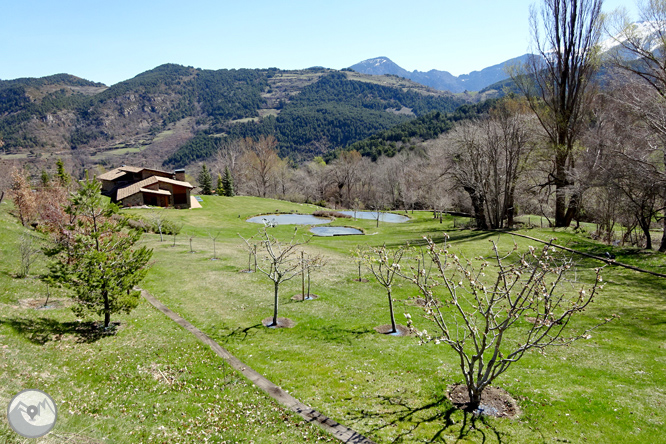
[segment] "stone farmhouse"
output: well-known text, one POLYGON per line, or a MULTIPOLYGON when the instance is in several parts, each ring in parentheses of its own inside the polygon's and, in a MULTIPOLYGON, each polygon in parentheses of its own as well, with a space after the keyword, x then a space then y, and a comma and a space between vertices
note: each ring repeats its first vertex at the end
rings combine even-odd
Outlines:
POLYGON ((102 194, 110 197, 112 201, 126 207, 148 205, 155 206, 181 208, 191 208, 190 192, 194 187, 185 180, 185 170, 170 172, 147 168, 128 166, 121 166, 96 177, 102 184, 102 194))

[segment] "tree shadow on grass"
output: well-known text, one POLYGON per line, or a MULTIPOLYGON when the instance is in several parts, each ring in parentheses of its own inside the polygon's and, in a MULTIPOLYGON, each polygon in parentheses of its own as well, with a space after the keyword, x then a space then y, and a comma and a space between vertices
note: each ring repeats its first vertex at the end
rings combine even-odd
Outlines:
POLYGON ((258 329, 263 329, 263 323, 259 323, 245 328, 242 327, 238 327, 232 330, 227 334, 219 335, 227 340, 243 341, 247 339, 252 333, 257 333, 251 330, 258 329))
POLYGON ((55 341, 62 340, 64 335, 73 335, 77 343, 93 343, 104 337, 116 334, 117 323, 113 323, 111 328, 105 330, 101 323, 95 322, 60 322, 56 320, 47 318, 29 318, 13 317, 15 318, 0 319, 0 325, 7 325, 19 334, 23 336, 34 344, 43 345, 50 341, 55 341))
POLYGON ((453 442, 465 441, 473 436, 474 440, 482 443, 491 442, 503 443, 502 435, 486 417, 459 410, 451 404, 446 395, 426 404, 416 407, 410 406, 399 397, 379 396, 381 411, 360 410, 352 420, 358 422, 373 418, 382 420, 383 424, 371 428, 372 433, 385 429, 397 428, 401 431, 395 435, 390 443, 412 442, 414 434, 420 426, 430 423, 438 423, 442 426, 429 438, 421 437, 422 442, 452 442, 448 440, 455 436, 453 442), (463 415, 462 423, 458 422, 453 418, 454 414, 463 415), (391 409, 390 413, 386 412, 387 408, 391 409))
MULTIPOLYGON (((440 244, 446 241, 449 243, 460 243, 481 240, 493 237, 497 237, 499 233, 491 231, 461 230, 449 232, 442 231, 435 233, 429 233, 425 234, 427 237, 432 239, 435 244, 440 244), (448 235, 448 239, 444 236, 444 232, 448 235)), ((408 241, 410 246, 423 246, 427 245, 427 241, 421 237, 417 239, 412 239, 408 241)), ((397 247, 404 246, 405 242, 398 242, 394 243, 386 243, 387 247, 397 247)))
POLYGON ((326 327, 318 328, 317 332, 321 339, 330 342, 334 342, 352 344, 352 340, 357 340, 367 334, 373 334, 376 332, 371 328, 345 328, 337 326, 328 326, 326 327))

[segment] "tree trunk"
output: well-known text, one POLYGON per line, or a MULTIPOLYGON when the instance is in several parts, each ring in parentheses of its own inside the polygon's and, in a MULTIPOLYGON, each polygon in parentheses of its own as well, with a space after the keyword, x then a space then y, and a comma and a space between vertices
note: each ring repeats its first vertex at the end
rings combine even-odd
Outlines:
POLYGON ((274 286, 274 309, 273 320, 271 326, 276 326, 278 323, 278 299, 279 283, 275 281, 274 286))
POLYGON ((394 315, 394 313, 392 299, 391 288, 387 289, 389 305, 391 321, 391 324, 392 328, 391 333, 396 333, 397 331, 394 315))
POLYGON ((478 390, 476 387, 472 387, 468 386, 468 392, 470 401, 467 407, 467 411, 472 412, 476 411, 479 407, 481 403, 481 398, 482 390, 478 390))
POLYGON ((652 250, 652 242, 650 230, 650 222, 651 222, 649 218, 645 218, 641 217, 639 219, 639 224, 646 238, 646 247, 644 247, 648 250, 652 250))
MULTIPOLYGON (((662 219, 662 221, 664 225, 664 230, 661 236, 661 242, 659 245, 659 252, 662 253, 666 253, 666 216, 662 219)), ((666 208, 666 202, 664 202, 664 208, 666 208)))
MULTIPOLYGON (((566 166, 567 156, 566 151, 563 147, 555 146, 557 152, 555 156, 555 173, 553 178, 554 184, 556 188, 555 192, 556 196, 555 201, 555 227, 566 227, 566 214, 567 210, 566 199, 566 187, 568 184, 566 178, 566 166)), ((564 134, 559 137, 560 140, 564 140, 564 134)))
POLYGON ((573 219, 577 214, 579 209, 580 203, 580 195, 578 192, 574 192, 571 197, 569 202, 569 206, 565 215, 564 222, 564 226, 567 227, 570 225, 573 219))
POLYGON ((483 197, 472 187, 463 187, 470 197, 474 211, 474 215, 476 223, 477 229, 483 230, 487 230, 488 228, 485 215, 485 203, 483 197))

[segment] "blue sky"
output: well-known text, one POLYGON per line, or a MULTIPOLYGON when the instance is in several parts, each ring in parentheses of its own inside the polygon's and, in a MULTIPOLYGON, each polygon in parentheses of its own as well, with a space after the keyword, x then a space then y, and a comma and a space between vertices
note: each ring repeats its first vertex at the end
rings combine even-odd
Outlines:
MULTIPOLYGON (((0 80, 66 73, 111 85, 164 63, 174 63, 208 69, 235 68, 267 68, 296 69, 318 66, 340 69, 372 57, 386 56, 407 70, 445 70, 457 75, 480 69, 526 53, 529 48, 528 18, 531 1, 513 0, 383 0, 332 0, 326 1, 304 0, 218 0, 164 1, 156 2, 118 0, 99 2, 76 0, 8 0, 3 4, 0 32, 0 80)), ((623 5, 636 15, 632 1, 605 0, 604 11, 623 5)))

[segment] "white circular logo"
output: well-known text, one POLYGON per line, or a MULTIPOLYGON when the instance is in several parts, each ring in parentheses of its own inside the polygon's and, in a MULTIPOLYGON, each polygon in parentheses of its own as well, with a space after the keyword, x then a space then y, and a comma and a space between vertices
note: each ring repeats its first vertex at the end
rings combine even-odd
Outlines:
POLYGON ((51 431, 55 424, 57 417, 57 406, 53 399, 46 393, 40 390, 34 389, 28 389, 21 392, 14 396, 9 405, 7 412, 8 420, 10 425, 15 432, 27 438, 37 438, 45 435, 51 431))

